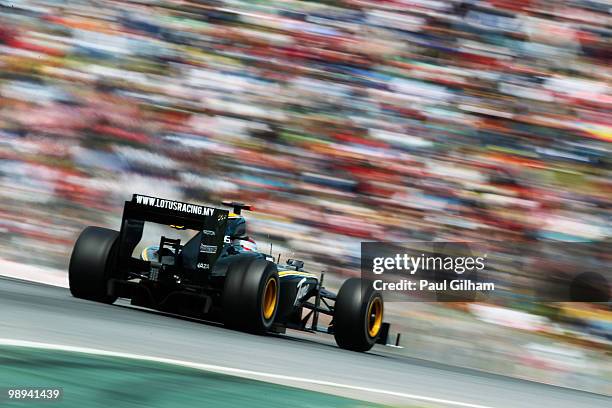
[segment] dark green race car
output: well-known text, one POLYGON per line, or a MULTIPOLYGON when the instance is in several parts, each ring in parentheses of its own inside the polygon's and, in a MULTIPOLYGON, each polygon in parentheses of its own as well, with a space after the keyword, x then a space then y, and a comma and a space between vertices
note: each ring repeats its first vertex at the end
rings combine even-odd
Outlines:
POLYGON ((131 304, 159 310, 222 322, 232 328, 253 333, 284 332, 288 329, 323 332, 333 334, 339 347, 356 351, 368 351, 376 342, 386 344, 390 325, 383 323, 384 304, 381 294, 373 289, 371 285, 356 278, 346 280, 337 294, 322 287, 323 277, 304 271, 302 261, 289 259, 285 264, 275 263, 273 257, 258 251, 255 243, 246 233, 246 221, 241 212, 251 207, 240 203, 224 203, 232 207, 232 211, 135 194, 125 205, 120 231, 97 227, 86 227, 75 243, 69 266, 70 291, 75 297, 112 304, 118 297, 130 299, 131 304), (180 239, 161 237, 158 245, 146 247, 138 258, 132 255, 141 240, 145 222, 162 224, 177 229, 194 231, 195 235, 183 244, 180 239), (325 327, 319 327, 319 314, 331 315, 331 322, 325 327))

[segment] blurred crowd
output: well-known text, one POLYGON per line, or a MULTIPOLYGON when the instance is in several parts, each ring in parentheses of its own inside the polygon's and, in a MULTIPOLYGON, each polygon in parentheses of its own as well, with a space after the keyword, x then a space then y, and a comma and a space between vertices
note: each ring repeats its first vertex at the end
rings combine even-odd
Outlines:
POLYGON ((485 237, 502 240, 537 238, 568 240, 601 240, 610 236, 610 143, 612 139, 610 70, 610 13, 607 1, 327 1, 94 1, 30 0, 0 3, 0 141, 2 197, 2 228, 12 239, 17 235, 64 263, 75 234, 83 224, 100 222, 104 212, 120 213, 122 202, 134 192, 215 203, 223 199, 239 199, 256 205, 250 234, 285 241, 288 247, 348 270, 358 264, 358 247, 361 240, 471 240, 485 237))
POLYGON ((0 256, 65 268, 76 236, 85 224, 116 226, 124 202, 133 192, 216 205, 225 198, 254 204, 248 232, 262 242, 272 242, 336 274, 358 273, 361 240, 406 241, 525 240, 608 241, 612 233, 610 208, 612 119, 611 18, 608 0, 340 0, 334 1, 254 0, 165 0, 114 1, 80 0, 0 0, 0 256))

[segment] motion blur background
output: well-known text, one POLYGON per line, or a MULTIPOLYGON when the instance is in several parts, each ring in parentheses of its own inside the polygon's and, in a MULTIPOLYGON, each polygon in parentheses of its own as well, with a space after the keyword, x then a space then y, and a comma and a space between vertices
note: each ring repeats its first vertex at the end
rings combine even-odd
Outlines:
MULTIPOLYGON (((216 205, 225 198, 250 202, 257 210, 250 215, 249 232, 264 250, 273 241, 275 253, 306 260, 311 271, 327 270, 331 287, 359 271, 360 241, 404 241, 521 240, 610 241, 610 176, 612 130, 611 5, 607 0, 371 1, 55 1, 18 0, 0 2, 0 259, 65 271, 75 237, 85 225, 118 226, 123 203, 133 192, 216 205)), ((539 304, 511 297, 497 305, 412 303, 387 305, 388 316, 402 334, 403 354, 612 395, 611 318, 609 306, 590 304, 539 304)))

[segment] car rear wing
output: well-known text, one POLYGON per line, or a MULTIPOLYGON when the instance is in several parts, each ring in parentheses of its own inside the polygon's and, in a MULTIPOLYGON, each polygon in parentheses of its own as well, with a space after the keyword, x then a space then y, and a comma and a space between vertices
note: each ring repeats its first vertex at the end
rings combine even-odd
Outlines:
POLYGON ((119 240, 118 270, 128 273, 148 270, 151 262, 133 258, 132 254, 135 248, 141 240, 145 222, 151 222, 170 226, 177 229, 188 229, 198 231, 196 235, 183 246, 183 267, 186 271, 195 273, 197 269, 211 269, 221 252, 229 214, 227 210, 138 194, 133 194, 131 201, 125 201, 119 240))

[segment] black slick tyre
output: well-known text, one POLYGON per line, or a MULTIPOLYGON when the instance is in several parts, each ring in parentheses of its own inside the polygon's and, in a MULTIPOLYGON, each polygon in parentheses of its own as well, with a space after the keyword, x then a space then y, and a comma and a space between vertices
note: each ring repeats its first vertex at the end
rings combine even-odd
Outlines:
POLYGON ((229 266, 224 285, 223 300, 223 310, 224 322, 228 327, 242 331, 261 334, 271 329, 278 310, 280 287, 278 272, 275 264, 262 258, 249 257, 245 259, 240 259, 229 266))
POLYGON ((82 231, 74 246, 69 265, 69 286, 72 295, 78 298, 107 303, 112 303, 118 298, 108 295, 108 283, 112 275, 117 253, 117 247, 119 232, 105 228, 89 226, 82 231))
POLYGON ((349 278, 342 286, 338 293, 334 308, 333 327, 335 340, 339 347, 349 350, 361 352, 370 350, 376 342, 381 332, 384 308, 382 295, 373 289, 372 285, 357 278, 349 278))

